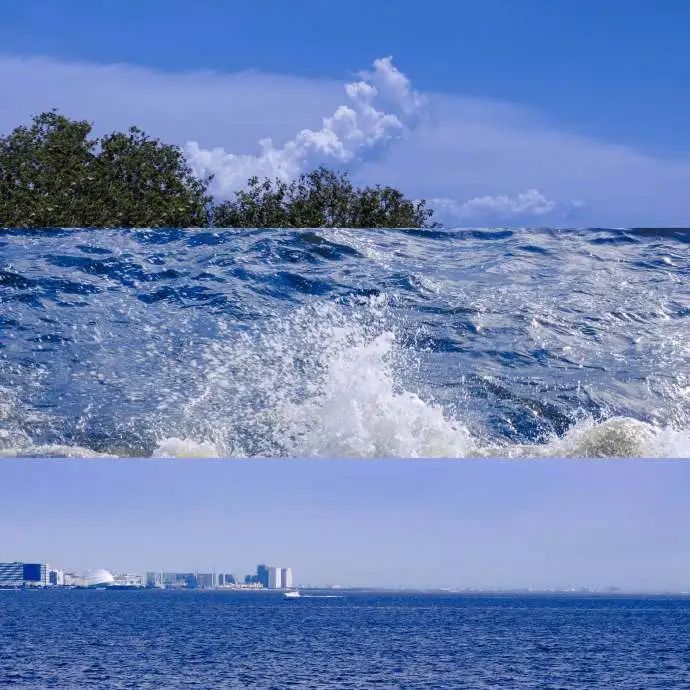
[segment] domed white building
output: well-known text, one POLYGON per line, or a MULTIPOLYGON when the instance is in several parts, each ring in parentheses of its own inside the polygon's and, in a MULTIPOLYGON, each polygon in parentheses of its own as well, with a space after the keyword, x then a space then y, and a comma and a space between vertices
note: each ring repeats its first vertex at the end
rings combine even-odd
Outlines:
POLYGON ((95 569, 91 570, 84 572, 80 579, 81 579, 80 586, 87 587, 108 586, 114 584, 114 577, 112 573, 105 569, 95 569))

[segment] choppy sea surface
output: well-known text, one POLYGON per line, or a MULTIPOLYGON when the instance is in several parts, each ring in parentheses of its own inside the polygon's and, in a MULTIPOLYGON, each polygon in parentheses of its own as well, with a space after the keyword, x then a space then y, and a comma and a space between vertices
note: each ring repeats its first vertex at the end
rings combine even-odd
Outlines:
POLYGON ((0 453, 5 455, 462 457, 471 456, 690 456, 690 230, 639 229, 271 230, 202 230, 64 229, 39 231, 0 231, 0 453))
POLYGON ((278 595, 254 593, 76 591, 0 591, 0 686, 15 688, 366 688, 445 689, 526 688, 587 690, 606 689, 676 689, 690 687, 690 600, 686 597, 625 597, 493 596, 389 594, 346 594, 339 598, 284 599, 278 595))

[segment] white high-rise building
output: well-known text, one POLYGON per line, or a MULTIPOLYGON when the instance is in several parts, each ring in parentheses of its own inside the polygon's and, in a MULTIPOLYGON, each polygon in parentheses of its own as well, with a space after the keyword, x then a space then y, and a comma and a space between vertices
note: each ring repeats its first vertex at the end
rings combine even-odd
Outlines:
POLYGON ((289 589, 293 587, 293 583, 292 572, 291 568, 281 568, 281 572, 282 588, 289 589))
POLYGON ((282 580, 282 570, 280 567, 270 566, 268 568, 268 589, 280 589, 283 587, 282 580))

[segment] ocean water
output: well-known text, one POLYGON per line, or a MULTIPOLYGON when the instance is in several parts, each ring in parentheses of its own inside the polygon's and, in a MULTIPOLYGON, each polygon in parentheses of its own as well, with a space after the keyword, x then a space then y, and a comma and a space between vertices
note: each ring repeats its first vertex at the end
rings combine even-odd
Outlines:
POLYGON ((11 688, 327 688, 484 689, 488 688, 593 690, 600 689, 671 689, 690 688, 690 601, 689 597, 497 596, 344 593, 341 598, 307 598, 288 600, 274 594, 148 591, 71 591, 0 591, 0 686, 11 688))
POLYGON ((690 456, 690 230, 637 229, 263 230, 64 230, 0 232, 0 453, 5 455, 458 457, 507 456, 690 456))

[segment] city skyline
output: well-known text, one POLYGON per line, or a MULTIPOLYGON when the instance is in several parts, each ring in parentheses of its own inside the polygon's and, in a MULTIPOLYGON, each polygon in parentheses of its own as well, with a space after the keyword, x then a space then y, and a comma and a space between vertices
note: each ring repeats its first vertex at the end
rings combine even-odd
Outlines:
POLYGON ((195 589, 272 590, 283 591, 293 589, 293 576, 292 567, 257 565, 255 573, 246 574, 243 578, 227 572, 177 571, 148 570, 144 573, 124 572, 99 567, 81 572, 69 567, 38 561, 33 562, 15 560, 0 562, 0 588, 67 587, 85 588, 98 587, 126 588, 195 589))
POLYGON ((375 461, 371 462, 147 460, 129 461, 3 460, 4 480, 0 490, 0 560, 43 559, 50 563, 67 563, 79 571, 105 566, 121 572, 144 572, 148 570, 247 573, 258 563, 294 564, 299 585, 409 588, 548 589, 616 586, 629 591, 690 590, 690 539, 684 526, 690 522, 690 510, 683 489, 690 479, 690 462, 611 460, 605 462, 529 461, 375 461), (21 531, 15 528, 17 514, 24 514, 21 531), (59 476, 61 492, 53 492, 59 476))

